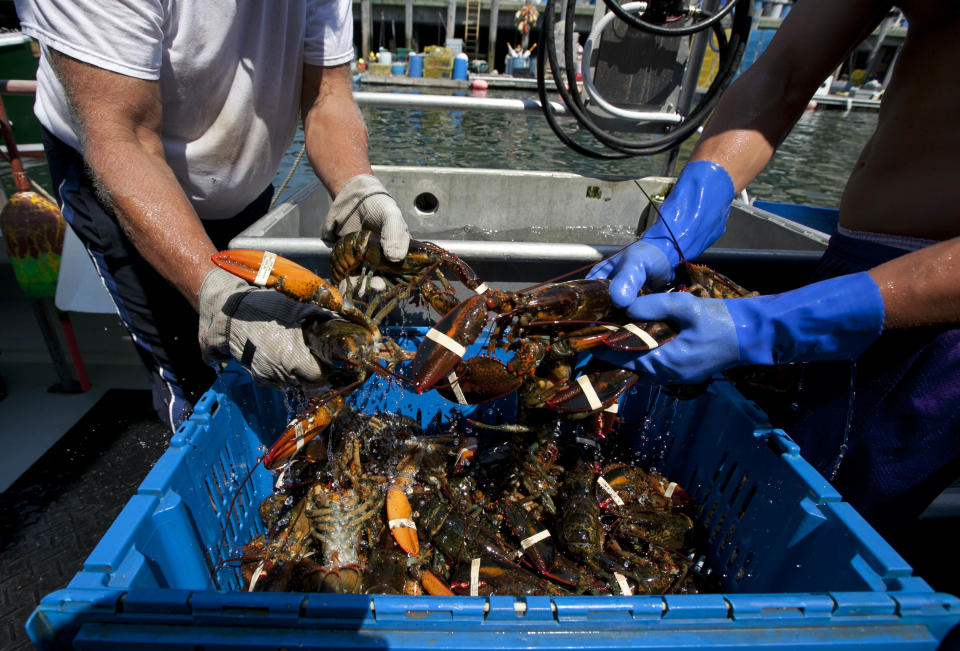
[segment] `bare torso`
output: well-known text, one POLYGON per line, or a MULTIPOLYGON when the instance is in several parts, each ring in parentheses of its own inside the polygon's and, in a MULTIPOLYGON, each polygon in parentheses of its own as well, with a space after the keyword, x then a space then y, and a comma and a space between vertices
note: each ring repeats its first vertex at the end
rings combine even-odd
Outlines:
POLYGON ((840 223, 850 229, 942 240, 960 235, 960 107, 960 4, 952 0, 916 0, 899 4, 909 23, 908 33, 891 81, 884 95, 876 131, 865 147, 850 177, 841 202, 840 223))

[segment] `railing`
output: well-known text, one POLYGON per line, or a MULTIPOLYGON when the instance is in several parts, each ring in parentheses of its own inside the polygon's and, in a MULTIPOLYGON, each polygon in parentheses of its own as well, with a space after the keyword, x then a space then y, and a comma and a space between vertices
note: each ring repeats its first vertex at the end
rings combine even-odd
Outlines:
POLYGON ((0 80, 0 94, 15 95, 31 95, 35 94, 37 82, 33 80, 0 80))
MULTIPOLYGON (((358 105, 371 107, 448 110, 463 110, 493 112, 532 113, 542 113, 542 106, 539 100, 431 95, 396 93, 382 93, 358 91, 353 94, 358 105)), ((0 93, 23 95, 33 94, 36 89, 36 82, 31 80, 0 80, 0 93)), ((683 119, 679 114, 671 113, 650 112, 643 118, 650 121, 677 124, 683 119)), ((565 106, 559 102, 549 102, 556 115, 563 115, 567 113, 565 106)))

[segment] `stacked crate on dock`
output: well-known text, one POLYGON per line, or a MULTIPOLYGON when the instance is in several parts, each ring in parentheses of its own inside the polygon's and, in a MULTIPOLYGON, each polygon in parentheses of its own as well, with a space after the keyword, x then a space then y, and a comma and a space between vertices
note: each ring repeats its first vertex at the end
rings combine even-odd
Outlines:
POLYGON ((439 46, 427 46, 424 51, 424 71, 423 76, 427 78, 439 78, 450 79, 452 76, 453 62, 453 53, 450 48, 439 46))
POLYGON ((391 75, 391 64, 385 63, 369 63, 367 69, 368 73, 374 75, 391 75))

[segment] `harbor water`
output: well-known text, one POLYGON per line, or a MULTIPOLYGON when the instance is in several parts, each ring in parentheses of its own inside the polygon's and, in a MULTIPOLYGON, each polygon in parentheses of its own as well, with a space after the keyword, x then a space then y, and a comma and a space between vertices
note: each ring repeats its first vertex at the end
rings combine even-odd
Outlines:
MULTIPOLYGON (((484 112, 362 107, 368 130, 370 158, 373 164, 572 172, 584 174, 662 175, 665 163, 664 155, 609 161, 596 160, 579 155, 560 142, 540 113, 502 114, 484 112)), ((876 126, 876 111, 850 111, 819 109, 804 114, 769 164, 747 190, 752 198, 838 208, 844 186, 861 150, 876 126)), ((303 132, 299 132, 278 173, 276 187, 285 178, 303 142, 303 132)), ((489 90, 485 96, 493 98, 536 99, 535 91, 489 90)), ((290 181, 289 188, 296 188, 315 179, 305 160, 290 181)), ((410 88, 376 86, 362 89, 388 92, 412 92, 410 88)), ((684 163, 697 139, 692 137, 681 149, 680 163, 684 163)), ((597 148, 587 133, 572 133, 577 141, 597 148)), ((429 88, 427 93, 470 95, 470 91, 451 92, 441 88, 429 88)), ((574 120, 561 119, 567 129, 574 130, 574 120)))
MULTIPOLYGON (((480 112, 364 107, 362 111, 369 131, 369 153, 372 164, 571 172, 585 174, 662 175, 665 162, 663 155, 604 162, 579 155, 561 144, 540 113, 506 114, 480 112)), ((823 109, 805 112, 766 168, 747 190, 751 198, 837 208, 845 184, 861 150, 876 126, 877 112, 823 109)), ((301 129, 283 160, 273 184, 279 188, 293 164, 304 141, 301 129)), ((316 179, 305 158, 290 180, 284 195, 316 179)), ((26 160, 29 176, 49 189, 49 177, 43 160, 26 160)), ((535 99, 534 91, 489 90, 486 97, 535 99)), ((0 182, 8 195, 14 191, 8 164, 0 164, 0 182)), ((469 91, 428 88, 427 93, 469 95, 469 91)), ((680 163, 685 162, 696 140, 692 138, 681 149, 680 163)), ((588 133, 572 133, 577 141, 593 146, 588 133)), ((410 88, 377 87, 377 92, 410 92, 410 88)), ((561 120, 569 130, 574 130, 573 120, 561 120)))

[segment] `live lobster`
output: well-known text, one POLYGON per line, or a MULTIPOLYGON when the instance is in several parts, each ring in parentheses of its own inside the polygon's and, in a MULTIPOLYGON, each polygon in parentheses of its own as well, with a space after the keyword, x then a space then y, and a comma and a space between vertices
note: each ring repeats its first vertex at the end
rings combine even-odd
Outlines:
MULTIPOLYGON (((575 373, 573 365, 579 354, 599 346, 638 352, 654 349, 677 336, 672 325, 662 322, 628 322, 623 311, 610 302, 607 280, 580 280, 545 285, 526 292, 510 293, 490 288, 484 295, 468 298, 441 319, 428 333, 413 360, 413 383, 418 392, 435 388, 448 399, 463 404, 479 404, 519 390, 521 403, 528 408, 546 408, 555 412, 595 416, 597 433, 609 431, 611 414, 618 397, 638 379, 634 373, 601 365, 589 365, 575 373), (488 355, 465 358, 464 352, 485 329, 492 313, 494 322, 487 348, 488 355), (497 347, 513 354, 505 364, 491 355, 497 347)), ((680 280, 673 289, 704 297, 727 298, 752 294, 704 265, 685 265, 677 269, 680 280)))
MULTIPOLYGON (((338 386, 319 402, 315 410, 361 383, 369 372, 392 374, 396 365, 412 359, 412 386, 420 393, 435 387, 445 398, 464 404, 479 404, 519 391, 523 407, 593 416, 599 435, 610 428, 615 400, 638 379, 633 372, 592 365, 575 372, 573 365, 579 354, 597 346, 640 352, 658 347, 677 335, 671 324, 660 322, 630 323, 610 300, 607 280, 576 280, 543 285, 527 291, 507 292, 486 286, 466 263, 433 243, 413 240, 407 257, 397 264, 383 258, 375 235, 365 230, 340 239, 331 256, 332 284, 294 262, 264 252, 243 250, 215 253, 213 262, 252 283, 275 288, 295 300, 311 301, 335 313, 337 318, 304 323, 305 341, 321 361, 335 371, 332 382, 338 386), (443 315, 413 354, 380 332, 379 323, 402 299, 427 303, 443 315), (465 359, 466 351, 486 328, 492 314, 493 322, 486 354, 465 359), (441 270, 451 271, 474 295, 460 303, 441 270), (363 292, 375 275, 385 280, 388 289, 381 293, 363 292), (513 355, 506 363, 492 356, 497 347, 513 355), (348 292, 345 297, 333 283, 338 283, 348 292)), ((747 291, 708 268, 684 262, 679 268, 675 289, 706 297, 747 296, 747 291)), ((271 464, 280 463, 329 423, 329 414, 310 411, 292 423, 268 457, 271 464)))

